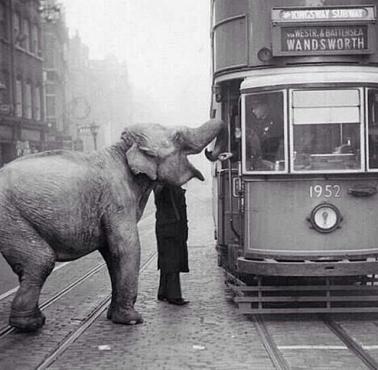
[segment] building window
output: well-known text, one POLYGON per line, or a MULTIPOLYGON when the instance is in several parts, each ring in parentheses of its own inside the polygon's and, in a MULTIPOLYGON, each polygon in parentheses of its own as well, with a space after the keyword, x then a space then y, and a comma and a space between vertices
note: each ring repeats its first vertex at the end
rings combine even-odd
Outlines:
POLYGON ((24 108, 25 108, 24 112, 25 118, 30 119, 32 119, 32 88, 31 83, 29 80, 25 85, 25 101, 24 108))
POLYGON ((37 53, 39 48, 39 43, 38 39, 39 31, 37 25, 33 24, 31 28, 31 52, 33 53, 37 53))
POLYGON ((46 67, 51 69, 55 68, 56 63, 55 62, 55 38, 51 35, 46 35, 46 46, 44 52, 45 50, 45 63, 46 67))
POLYGON ((23 28, 22 43, 22 47, 29 51, 31 51, 31 36, 30 27, 30 23, 28 19, 24 19, 23 22, 23 28))
POLYGON ((42 53, 41 36, 41 30, 38 26, 37 28, 37 52, 38 56, 42 57, 42 53))
POLYGON ((0 85, 0 104, 3 105, 9 105, 10 100, 9 99, 9 75, 8 71, 4 70, 2 72, 1 70, 0 85))
POLYGON ((8 37, 7 18, 7 9, 4 4, 5 3, 0 2, 0 38, 7 39, 8 37))
POLYGON ((50 83, 46 85, 46 117, 49 121, 56 118, 56 85, 50 83))
POLYGON ((36 121, 40 121, 41 119, 41 90, 40 86, 36 86, 34 90, 33 101, 34 110, 33 113, 34 118, 36 121))
POLYGON ((55 107, 56 109, 55 100, 55 95, 48 95, 50 96, 46 96, 46 109, 47 119, 54 119, 55 117, 55 107))
POLYGON ((21 78, 18 77, 16 81, 16 102, 15 113, 16 117, 22 117, 22 107, 23 103, 22 88, 22 82, 21 78))
POLYGON ((20 13, 14 13, 13 20, 13 28, 15 44, 17 46, 21 46, 22 37, 21 32, 21 18, 19 14, 20 13))

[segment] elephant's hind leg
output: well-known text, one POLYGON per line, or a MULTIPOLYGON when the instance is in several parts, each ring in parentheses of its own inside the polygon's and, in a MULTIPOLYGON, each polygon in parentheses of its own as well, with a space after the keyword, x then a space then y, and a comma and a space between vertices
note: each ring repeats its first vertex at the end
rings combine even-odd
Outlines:
POLYGON ((11 306, 11 312, 9 320, 10 325, 24 331, 34 331, 41 327, 45 322, 45 317, 41 312, 38 306, 38 303, 41 289, 46 279, 53 269, 55 264, 55 255, 51 247, 39 236, 37 232, 28 225, 23 225, 23 227, 13 231, 13 237, 7 239, 7 246, 2 248, 2 253, 12 268, 19 278, 20 286, 15 296, 11 306))

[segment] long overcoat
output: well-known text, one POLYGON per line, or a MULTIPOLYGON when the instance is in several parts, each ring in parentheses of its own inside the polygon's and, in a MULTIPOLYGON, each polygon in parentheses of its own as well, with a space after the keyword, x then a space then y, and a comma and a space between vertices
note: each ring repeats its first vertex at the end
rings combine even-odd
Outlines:
POLYGON ((165 273, 172 272, 189 272, 187 242, 188 235, 187 214, 186 207, 185 190, 179 186, 165 185, 160 189, 155 191, 156 219, 156 231, 158 254, 158 269, 165 273))

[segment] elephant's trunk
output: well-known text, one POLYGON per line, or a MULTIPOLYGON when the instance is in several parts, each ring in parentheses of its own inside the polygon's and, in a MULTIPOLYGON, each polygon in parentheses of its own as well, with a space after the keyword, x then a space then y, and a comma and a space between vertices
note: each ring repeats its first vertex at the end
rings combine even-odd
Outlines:
POLYGON ((183 139, 183 146, 185 146, 185 152, 188 154, 197 154, 201 152, 214 138, 218 136, 221 131, 225 129, 225 124, 222 120, 211 119, 203 124, 202 126, 195 128, 189 128, 185 127, 181 132, 181 135, 183 139))
POLYGON ((224 127, 217 136, 216 141, 214 147, 212 151, 210 151, 206 149, 205 151, 205 155, 208 160, 213 162, 219 159, 219 155, 227 150, 227 134, 226 127, 224 127))

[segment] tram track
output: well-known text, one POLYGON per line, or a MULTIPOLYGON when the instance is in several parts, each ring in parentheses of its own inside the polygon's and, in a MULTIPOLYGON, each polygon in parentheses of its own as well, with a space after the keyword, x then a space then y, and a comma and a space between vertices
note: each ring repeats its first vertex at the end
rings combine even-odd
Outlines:
POLYGON ((334 321, 327 317, 321 317, 321 319, 330 330, 346 345, 349 350, 353 353, 370 369, 374 370, 378 369, 378 362, 358 343, 343 329, 341 325, 340 325, 334 321))
MULTIPOLYGON (((105 267, 107 263, 103 262, 101 263, 97 263, 94 267, 89 269, 84 275, 82 275, 74 281, 57 292, 53 293, 51 297, 47 298, 39 307, 42 311, 46 309, 61 298, 71 291, 76 287, 90 278, 105 267)), ((144 224, 149 225, 149 221, 154 215, 151 204, 149 206, 149 210, 145 214, 140 222, 139 228, 143 229, 144 224)), ((9 325, 0 326, 0 339, 2 339, 8 335, 17 331, 17 330, 9 325)), ((17 292, 18 286, 0 295, 0 302, 4 301, 10 297, 17 292)), ((53 271, 54 273, 68 265, 71 262, 64 262, 55 267, 53 271)))
MULTIPOLYGON (((282 350, 292 349, 291 350, 299 349, 312 351, 317 350, 331 350, 344 351, 346 350, 350 353, 361 363, 361 362, 369 369, 378 369, 378 362, 368 351, 369 347, 360 344, 341 325, 326 315, 318 315, 318 322, 323 324, 336 338, 344 344, 342 345, 307 345, 302 343, 299 345, 291 345, 287 346, 283 345, 278 345, 273 335, 269 329, 267 322, 261 315, 253 315, 249 318, 253 321, 255 326, 264 347, 273 365, 277 369, 284 370, 291 369, 292 367, 289 361, 285 358, 285 354, 282 350)), ((306 339, 304 335, 303 339, 306 339)))
MULTIPOLYGON (((67 336, 53 352, 38 365, 37 369, 40 370, 47 369, 50 365, 54 363, 58 357, 66 351, 74 341, 80 337, 96 320, 107 308, 110 302, 111 298, 111 293, 105 299, 100 302, 97 306, 86 318, 80 325, 80 326, 67 336)), ((140 267, 140 274, 144 271, 156 256, 158 252, 154 251, 140 267)))
MULTIPOLYGON (((40 308, 42 311, 57 301, 68 293, 76 287, 91 277, 99 271, 106 266, 105 262, 98 265, 93 268, 76 280, 55 294, 40 305, 40 308)), ((1 339, 17 330, 9 325, 0 328, 0 339, 1 339)))
POLYGON ((268 330, 265 322, 263 318, 258 315, 253 315, 253 320, 257 331, 262 341, 264 347, 268 354, 271 361, 276 369, 285 370, 289 370, 290 368, 289 363, 285 359, 279 349, 268 330))
MULTIPOLYGON (((91 326, 91 317, 95 321, 98 307, 105 309, 109 301, 111 287, 106 265, 99 254, 94 253, 83 258, 69 263, 56 274, 51 275, 41 295, 41 307, 47 318, 47 324, 35 335, 21 333, 7 325, 8 311, 8 305, 16 289, 9 294, 0 301, 3 311, 0 317, 0 368, 31 368, 35 369, 75 332, 78 338, 82 329, 83 333, 86 329, 84 322, 91 326), (29 351, 24 351, 25 347, 29 351)), ((143 247, 141 255, 141 269, 147 261, 156 255, 156 245, 153 233, 154 213, 146 213, 138 225, 139 233, 143 247)))
MULTIPOLYGON (((4 300, 15 293, 16 293, 19 287, 18 286, 16 287, 11 289, 4 293, 0 295, 0 303, 3 299, 4 300)), ((55 272, 64 267, 68 264, 70 263, 68 262, 63 262, 54 268, 53 272, 55 272)))

